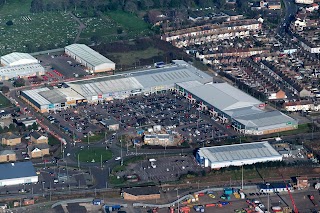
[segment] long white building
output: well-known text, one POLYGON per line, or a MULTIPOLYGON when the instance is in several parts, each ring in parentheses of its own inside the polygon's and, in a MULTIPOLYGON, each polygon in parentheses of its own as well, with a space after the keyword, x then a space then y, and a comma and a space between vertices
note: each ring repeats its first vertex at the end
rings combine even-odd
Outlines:
POLYGON ((196 154, 196 158, 199 164, 205 167, 209 167, 212 169, 218 169, 231 166, 238 166, 247 165, 264 162, 275 161, 282 161, 282 156, 266 141, 264 142, 259 142, 238 144, 221 146, 209 147, 200 148, 196 154))
POLYGON ((83 44, 71 44, 73 45, 66 46, 65 49, 65 53, 86 67, 90 72, 94 73, 99 72, 103 72, 115 70, 115 63, 89 47, 83 44))
POLYGON ((38 182, 38 177, 36 173, 35 169, 31 161, 26 161, 28 162, 22 162, 8 163, 0 164, 0 187, 6 186, 23 184, 30 183, 34 183, 38 182))
POLYGON ((14 52, 3 56, 1 56, 1 64, 4 66, 14 66, 18 65, 35 64, 40 62, 35 58, 29 54, 27 53, 14 52))

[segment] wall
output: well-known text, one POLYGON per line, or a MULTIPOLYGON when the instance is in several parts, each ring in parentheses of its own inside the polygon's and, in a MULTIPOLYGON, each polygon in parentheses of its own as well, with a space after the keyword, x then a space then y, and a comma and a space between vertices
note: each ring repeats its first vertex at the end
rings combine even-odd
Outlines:
POLYGON ((16 161, 16 155, 15 154, 11 154, 9 155, 0 155, 0 162, 8 162, 8 156, 9 158, 9 162, 13 162, 16 161))
POLYGON ((160 199, 160 194, 143 195, 136 196, 129 194, 125 192, 123 194, 124 199, 127 200, 151 200, 160 199))
POLYGON ((17 185, 25 183, 34 183, 38 182, 38 176, 30 176, 32 177, 27 177, 11 179, 0 180, 0 186, 2 186, 7 185, 5 186, 13 185, 17 185))

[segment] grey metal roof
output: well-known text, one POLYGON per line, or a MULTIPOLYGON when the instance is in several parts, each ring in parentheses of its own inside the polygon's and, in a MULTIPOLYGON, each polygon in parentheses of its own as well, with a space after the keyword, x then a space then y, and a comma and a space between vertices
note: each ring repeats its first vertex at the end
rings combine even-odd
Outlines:
POLYGON ((32 162, 28 161, 26 162, 20 162, 10 163, 0 164, 0 180, 10 179, 28 177, 37 176, 35 170, 34 166, 33 166, 32 162))
POLYGON ((67 100, 65 95, 61 92, 59 92, 61 91, 57 89, 55 90, 50 90, 39 92, 39 96, 40 95, 49 101, 49 102, 54 103, 65 103, 67 100))
POLYGON ((236 118, 237 121, 243 124, 248 128, 254 128, 263 129, 263 127, 278 126, 280 127, 288 125, 297 125, 297 121, 290 117, 284 114, 279 111, 262 111, 262 112, 254 114, 242 116, 236 118))
POLYGON ((185 63, 180 63, 177 65, 169 65, 165 67, 161 68, 155 68, 146 70, 138 71, 103 77, 87 80, 68 82, 67 84, 76 91, 82 95, 87 97, 105 93, 127 91, 131 90, 149 88, 159 86, 173 86, 175 83, 187 81, 193 81, 195 80, 204 83, 212 82, 212 77, 209 75, 197 69, 183 61, 181 61, 185 63))
POLYGON ((11 64, 16 62, 20 62, 18 61, 22 60, 25 62, 28 61, 28 63, 37 63, 38 61, 38 60, 29 54, 27 53, 14 52, 9 54, 8 54, 1 57, 1 61, 2 63, 11 64))
POLYGON ((23 94, 24 92, 27 96, 35 101, 40 105, 47 105, 52 104, 49 101, 39 94, 39 92, 46 91, 47 91, 50 89, 46 87, 42 87, 44 88, 39 88, 35 89, 22 91, 23 94))
POLYGON ((110 80, 108 78, 104 81, 99 81, 95 82, 91 81, 87 82, 85 80, 83 84, 75 83, 68 83, 68 85, 76 91, 83 96, 87 97, 92 96, 96 96, 100 94, 105 94, 115 92, 128 91, 138 89, 143 89, 143 87, 135 78, 131 77, 127 78, 122 78, 110 80))
POLYGON ((239 144, 220 146, 200 148, 199 151, 200 156, 209 159, 211 163, 237 161, 243 161, 251 159, 265 158, 272 157, 277 157, 282 156, 266 141, 262 142, 259 142, 239 144))
MULTIPOLYGON (((185 89, 206 102, 222 111, 230 110, 239 108, 250 107, 261 104, 262 103, 258 100, 236 88, 232 86, 227 83, 211 83, 203 85, 196 86, 194 87, 190 87, 184 83, 176 84, 184 88, 185 84, 188 88, 185 89)), ((190 82, 186 83, 190 84, 190 82)))
POLYGON ((84 60, 89 64, 93 66, 98 66, 102 64, 109 63, 110 65, 110 63, 114 64, 114 62, 113 62, 99 53, 89 47, 84 44, 72 44, 70 45, 65 47, 65 49, 71 52, 76 55, 83 60, 84 60))
POLYGON ((0 76, 5 76, 9 78, 21 76, 26 76, 36 72, 44 72, 45 70, 43 66, 39 64, 36 63, 34 64, 19 65, 13 66, 8 66, 0 67, 0 76))
POLYGON ((12 150, 1 150, 0 153, 0 155, 9 155, 14 154, 16 153, 12 150))

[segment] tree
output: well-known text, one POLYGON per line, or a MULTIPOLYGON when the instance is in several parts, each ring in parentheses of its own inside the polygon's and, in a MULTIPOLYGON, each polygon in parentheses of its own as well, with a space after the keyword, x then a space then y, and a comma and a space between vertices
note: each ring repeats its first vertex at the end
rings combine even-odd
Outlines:
POLYGON ((10 20, 6 22, 7 27, 8 26, 12 26, 13 25, 13 21, 11 20, 10 20))
POLYGON ((20 87, 25 86, 25 80, 22 78, 18 78, 13 82, 15 83, 13 83, 15 87, 20 87))
POLYGON ((132 1, 129 1, 125 4, 124 11, 132 13, 138 12, 136 11, 138 10, 137 7, 136 3, 132 1))
POLYGON ((1 90, 3 94, 4 92, 4 94, 9 92, 9 87, 5 86, 2 86, 1 90))
POLYGON ((37 130, 38 126, 37 123, 34 122, 32 125, 32 129, 37 130))
POLYGON ((118 28, 117 31, 118 34, 122 34, 123 33, 123 29, 122 28, 118 28))
POLYGON ((15 126, 12 122, 9 126, 9 131, 11 131, 11 132, 15 130, 15 126))
POLYGON ((45 7, 44 6, 43 0, 32 0, 30 10, 30 12, 35 13, 43 12, 45 7))

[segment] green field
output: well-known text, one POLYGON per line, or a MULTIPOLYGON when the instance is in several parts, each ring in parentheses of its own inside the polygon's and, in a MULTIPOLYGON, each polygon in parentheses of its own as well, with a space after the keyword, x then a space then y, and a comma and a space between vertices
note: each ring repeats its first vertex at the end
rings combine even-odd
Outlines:
POLYGON ((1 93, 0 94, 0 108, 5 108, 11 106, 11 102, 1 93))
POLYGON ((38 14, 14 15, 4 15, 0 13, 0 54, 6 54, 14 51, 33 52, 45 49, 51 49, 63 47, 73 42, 77 32, 77 23, 67 13, 53 12, 49 12, 38 14), (11 20, 13 22, 13 26, 7 26, 6 23, 11 20))
POLYGON ((86 148, 82 150, 80 150, 77 154, 77 158, 79 155, 79 161, 84 162, 92 162, 93 159, 94 161, 95 162, 100 162, 101 160, 101 155, 102 157, 102 161, 110 160, 112 157, 112 153, 110 150, 106 150, 105 148, 86 148))
POLYGON ((163 53, 164 52, 160 50, 153 47, 149 47, 148 49, 139 51, 134 51, 119 53, 112 53, 112 57, 117 58, 121 63, 121 65, 131 65, 136 63, 136 66, 140 65, 139 64, 139 60, 142 59, 147 59, 154 56, 162 55, 163 53))
MULTIPOLYGON (((31 0, 8 0, 4 6, 0 8, 0 56, 14 51, 29 52, 34 52, 64 47, 69 44, 74 42, 77 34, 79 25, 71 16, 68 11, 64 12, 54 12, 30 13, 31 0), (7 21, 12 21, 13 25, 8 26, 7 21)), ((92 44, 94 40, 93 37, 99 37, 99 42, 109 42, 119 40, 134 38, 151 34, 150 33, 149 25, 142 19, 132 14, 121 11, 102 13, 98 15, 88 14, 84 15, 80 10, 73 12, 86 27, 85 27, 80 35, 78 43, 92 44)))

